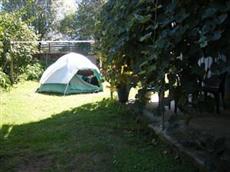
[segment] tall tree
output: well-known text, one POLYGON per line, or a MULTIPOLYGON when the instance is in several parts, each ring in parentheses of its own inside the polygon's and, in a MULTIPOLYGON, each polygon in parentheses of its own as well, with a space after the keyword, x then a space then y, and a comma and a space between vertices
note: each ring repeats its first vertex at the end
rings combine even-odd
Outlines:
MULTIPOLYGON (((25 68, 32 60, 32 54, 36 52, 37 51, 37 47, 35 43, 34 42, 23 44, 17 43, 17 41, 36 41, 37 37, 35 33, 28 27, 26 23, 21 21, 18 17, 18 16, 13 13, 9 14, 10 13, 3 13, 1 14, 0 15, 0 44, 1 42, 0 49, 0 71, 4 72, 7 76, 9 76, 11 83, 12 84, 17 81, 18 78, 20 74, 22 74, 25 68)), ((1 81, 1 76, 0 79, 1 81)))
POLYGON ((16 12, 20 13, 20 15, 21 19, 27 23, 30 27, 33 27, 36 33, 39 34, 39 38, 42 39, 45 37, 48 32, 52 29, 52 25, 55 17, 55 10, 56 9, 52 8, 53 3, 53 0, 1 0, 2 6, 3 11, 10 12, 16 12))
POLYGON ((105 2, 105 0, 85 0, 83 1, 76 1, 78 2, 78 6, 77 10, 75 14, 71 14, 67 16, 60 22, 60 26, 59 28, 60 32, 69 36, 73 38, 84 39, 92 39, 94 36, 96 23, 97 21, 97 17, 99 14, 105 2))

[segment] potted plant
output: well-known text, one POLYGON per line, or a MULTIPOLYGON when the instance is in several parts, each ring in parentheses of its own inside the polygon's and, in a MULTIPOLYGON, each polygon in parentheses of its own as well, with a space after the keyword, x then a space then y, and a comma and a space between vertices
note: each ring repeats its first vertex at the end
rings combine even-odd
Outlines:
POLYGON ((120 65, 116 64, 115 66, 114 62, 112 65, 107 65, 105 70, 104 70, 107 80, 110 84, 109 89, 110 87, 111 94, 111 98, 113 98, 113 94, 115 90, 116 92, 117 90, 118 100, 120 103, 124 103, 128 101, 129 93, 132 86, 134 82, 134 76, 132 71, 128 69, 128 66, 126 65, 120 65))

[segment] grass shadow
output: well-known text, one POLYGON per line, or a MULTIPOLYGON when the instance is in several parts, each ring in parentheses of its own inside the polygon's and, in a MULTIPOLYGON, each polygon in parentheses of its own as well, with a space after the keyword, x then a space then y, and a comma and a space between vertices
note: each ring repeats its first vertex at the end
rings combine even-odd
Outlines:
POLYGON ((90 94, 96 94, 102 92, 102 91, 89 92, 75 93, 66 94, 54 92, 40 92, 36 90, 35 93, 49 96, 56 96, 60 97, 65 96, 77 95, 90 94))
POLYGON ((130 171, 134 172, 147 171, 196 171, 190 162, 184 161, 179 162, 174 159, 174 155, 166 155, 162 153, 167 147, 162 144, 153 146, 149 137, 137 132, 139 125, 135 122, 135 118, 124 106, 112 101, 105 99, 103 101, 84 105, 80 107, 54 115, 50 118, 37 122, 20 125, 4 125, 0 131, 0 171, 84 171, 96 171, 100 172, 115 171, 130 171))

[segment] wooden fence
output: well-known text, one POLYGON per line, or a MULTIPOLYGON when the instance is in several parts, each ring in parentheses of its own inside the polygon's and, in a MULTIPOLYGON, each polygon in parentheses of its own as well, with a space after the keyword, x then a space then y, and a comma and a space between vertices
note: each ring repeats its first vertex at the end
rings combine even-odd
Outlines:
POLYGON ((39 53, 34 54, 34 58, 36 58, 42 61, 47 67, 54 62, 60 57, 68 53, 73 52, 79 53, 82 54, 88 58, 91 62, 100 67, 100 64, 95 55, 93 52, 93 41, 41 41, 38 46, 39 48, 39 53))

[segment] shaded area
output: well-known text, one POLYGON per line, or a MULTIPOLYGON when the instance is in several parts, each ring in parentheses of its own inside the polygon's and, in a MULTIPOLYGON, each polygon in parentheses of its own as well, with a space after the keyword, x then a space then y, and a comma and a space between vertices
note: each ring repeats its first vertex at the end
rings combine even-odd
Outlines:
POLYGON ((196 171, 192 164, 184 160, 176 158, 173 152, 172 154, 165 145, 157 140, 158 144, 152 144, 151 140, 154 136, 147 130, 145 125, 137 124, 134 116, 122 106, 106 99, 97 103, 87 104, 69 111, 64 111, 48 119, 38 122, 21 125, 4 125, 0 131, 0 171, 56 171, 97 171, 101 172, 106 171, 130 171, 134 172, 147 171, 192 171, 196 171))
MULTIPOLYGON (((164 120, 164 129, 162 129, 162 116, 159 116, 157 111, 158 103, 156 102, 149 102, 145 107, 143 114, 146 117, 150 120, 150 127, 165 141, 170 145, 177 148, 181 152, 183 153, 195 161, 201 168, 205 168, 209 171, 228 172, 230 167, 230 115, 229 117, 230 111, 228 103, 226 109, 222 109, 220 114, 213 112, 201 112, 195 111, 188 113, 183 113, 179 111, 176 115, 174 112, 174 102, 172 103, 173 107, 171 110, 165 105, 164 120)), ((130 104, 131 108, 135 108, 135 104, 130 104)))

